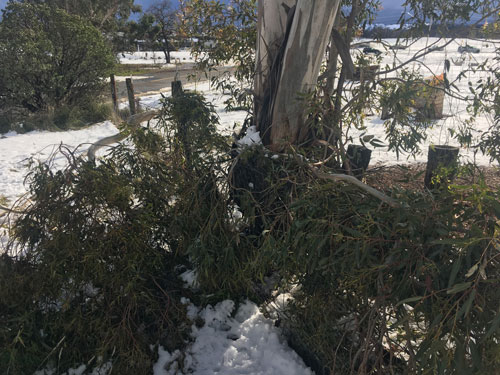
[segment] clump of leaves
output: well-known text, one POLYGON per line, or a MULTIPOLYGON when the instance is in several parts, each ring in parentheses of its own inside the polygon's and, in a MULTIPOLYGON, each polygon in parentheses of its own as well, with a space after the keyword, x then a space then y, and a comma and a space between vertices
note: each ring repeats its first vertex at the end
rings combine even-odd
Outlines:
POLYGON ((488 189, 485 185, 455 186, 434 193, 394 190, 391 196, 400 203, 394 208, 385 206, 356 187, 317 178, 303 158, 290 154, 272 158, 263 148, 244 150, 237 158, 244 170, 233 167, 233 198, 241 209, 240 231, 231 238, 223 231, 215 232, 210 224, 202 229, 198 238, 199 256, 214 257, 198 264, 200 275, 209 275, 230 293, 259 292, 259 287, 271 282, 270 288, 281 286, 284 291, 292 291, 293 298, 281 315, 281 323, 299 352, 316 362, 318 373, 441 373, 467 368, 473 373, 490 373, 498 364, 498 342, 500 315, 498 309, 499 291, 498 284, 499 274, 498 259, 500 213, 498 203, 500 192, 488 189), (237 276, 228 278, 228 265, 237 276), (221 242, 228 251, 217 252, 221 242), (230 282, 240 276, 240 284, 230 282))
POLYGON ((83 105, 101 90, 104 83, 103 79, 107 77, 114 65, 114 58, 102 34, 83 18, 68 14, 63 10, 53 6, 24 3, 10 2, 4 12, 0 27, 0 49, 3 55, 0 65, 0 102, 7 107, 21 108, 32 113, 51 110, 65 106, 83 105))
POLYGON ((8 374, 27 374, 46 367, 61 372, 84 363, 90 373, 94 367, 109 363, 117 373, 150 373, 156 352, 149 345, 161 345, 172 350, 184 346, 189 327, 184 307, 179 301, 182 287, 178 279, 177 266, 187 263, 182 251, 183 226, 178 207, 185 206, 184 197, 190 198, 191 186, 199 186, 205 169, 214 161, 213 150, 228 144, 215 132, 213 111, 200 95, 187 93, 181 97, 164 100, 164 109, 156 124, 130 131, 133 146, 119 145, 95 165, 62 146, 60 152, 66 157, 68 166, 64 170, 54 171, 49 163, 36 165, 27 178, 33 203, 15 224, 8 256, 3 254, 0 264, 0 318, 4 323, 0 329, 0 372, 8 374))

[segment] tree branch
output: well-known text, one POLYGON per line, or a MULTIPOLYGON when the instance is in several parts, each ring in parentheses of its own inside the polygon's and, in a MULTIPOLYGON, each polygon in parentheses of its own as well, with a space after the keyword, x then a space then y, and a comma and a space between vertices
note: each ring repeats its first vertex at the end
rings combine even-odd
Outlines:
POLYGON ((309 165, 312 172, 316 177, 329 180, 335 182, 341 181, 352 184, 376 198, 394 208, 400 207, 400 204, 398 202, 379 191, 366 184, 365 184, 353 176, 342 174, 330 174, 319 171, 318 169, 309 165))
MULTIPOLYGON (((128 137, 128 134, 120 132, 112 136, 109 136, 102 139, 91 145, 87 153, 88 160, 94 163, 96 152, 101 148, 111 144, 119 142, 124 139, 128 137)), ((159 112, 159 110, 153 110, 130 116, 127 120, 126 123, 130 126, 135 129, 143 122, 148 121, 155 117, 159 112)))
MULTIPOLYGON (((1 205, 0 206, 0 210, 8 212, 8 213, 23 214, 25 213, 25 211, 21 211, 8 208, 1 205)), ((6 214, 4 213, 5 214, 0 214, 0 217, 4 216, 6 214)))

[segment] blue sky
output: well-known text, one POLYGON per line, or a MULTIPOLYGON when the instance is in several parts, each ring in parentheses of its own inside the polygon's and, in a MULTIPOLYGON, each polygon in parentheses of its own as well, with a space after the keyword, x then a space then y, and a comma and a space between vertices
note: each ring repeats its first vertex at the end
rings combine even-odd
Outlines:
MULTIPOLYGON (((387 8, 391 8, 400 6, 403 2, 403 0, 383 0, 382 2, 383 6, 387 8)), ((156 0, 136 0, 136 4, 137 3, 141 5, 145 8, 147 8, 150 4, 154 2, 156 0)), ((7 0, 0 0, 0 8, 3 8, 7 2, 7 0)), ((176 0, 172 0, 172 4, 177 5, 178 1, 176 0)))
MULTIPOLYGON (((382 3, 383 7, 388 9, 392 8, 396 8, 400 7, 403 3, 405 1, 401 0, 382 0, 382 3)), ((142 5, 145 10, 149 5, 155 1, 156 0, 136 0, 135 2, 138 4, 142 5)), ((179 2, 176 0, 171 0, 173 5, 176 6, 179 2)), ((4 1, 5 2, 4 0, 0 0, 0 2, 4 1)))
MULTIPOLYGON (((395 18, 396 20, 399 15, 395 15, 386 11, 389 11, 387 10, 400 8, 404 0, 382 0, 382 6, 386 9, 385 13, 383 10, 379 15, 379 22, 386 23, 391 23, 396 21, 391 19, 395 18)), ((143 9, 148 9, 149 5, 153 3, 158 0, 135 0, 135 2, 143 7, 143 9)), ((4 8, 8 0, 0 0, 0 9, 4 8)), ((177 0, 171 0, 173 5, 177 6, 178 2, 177 0)))

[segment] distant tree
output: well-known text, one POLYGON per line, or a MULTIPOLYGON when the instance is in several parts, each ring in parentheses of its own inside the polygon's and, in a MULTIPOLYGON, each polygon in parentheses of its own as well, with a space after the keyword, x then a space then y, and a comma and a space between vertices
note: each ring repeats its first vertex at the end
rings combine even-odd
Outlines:
POLYGON ((155 25, 155 20, 153 16, 149 14, 143 14, 138 21, 131 21, 127 23, 127 28, 128 28, 125 32, 128 38, 130 47, 135 46, 137 40, 144 40, 147 44, 145 48, 155 48, 154 43, 155 45, 156 36, 159 32, 159 26, 155 25))
POLYGON ((154 44, 156 48, 160 48, 163 52, 167 63, 171 62, 170 52, 174 49, 173 44, 173 38, 175 33, 177 16, 177 11, 173 7, 170 0, 162 0, 154 3, 149 7, 140 21, 145 34, 154 44))
POLYGON ((6 105, 25 109, 31 112, 36 112, 68 105, 75 105, 84 102, 102 87, 104 77, 108 75, 114 64, 114 58, 101 33, 88 22, 78 16, 70 15, 61 9, 44 5, 10 2, 4 12, 3 19, 0 25, 0 89, 0 100, 6 105))
POLYGON ((96 27, 100 30, 105 32, 109 32, 116 29, 120 20, 128 20, 132 12, 140 12, 141 7, 134 4, 134 0, 21 0, 19 2, 35 4, 43 4, 57 7, 63 9, 70 14, 79 15, 90 21, 96 27))

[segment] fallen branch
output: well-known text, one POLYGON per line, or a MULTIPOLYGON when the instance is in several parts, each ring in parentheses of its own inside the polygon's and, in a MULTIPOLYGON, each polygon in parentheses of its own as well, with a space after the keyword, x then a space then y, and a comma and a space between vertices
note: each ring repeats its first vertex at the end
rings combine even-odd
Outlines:
POLYGON ((357 186, 357 187, 385 203, 394 208, 400 207, 400 204, 395 200, 389 197, 381 192, 362 182, 355 177, 350 175, 342 174, 335 174, 325 173, 320 171, 315 167, 299 158, 297 154, 293 154, 295 155, 295 160, 300 164, 305 166, 310 169, 313 174, 318 178, 327 179, 331 181, 336 182, 342 181, 357 186))
POLYGON ((315 176, 323 179, 327 179, 335 182, 342 181, 356 186, 363 190, 369 194, 382 201, 392 207, 395 208, 400 206, 398 202, 379 191, 365 184, 353 176, 349 175, 341 174, 329 174, 318 171, 315 167, 310 166, 312 171, 315 176))
MULTIPOLYGON (((96 152, 101 148, 111 144, 119 142, 128 137, 129 134, 120 132, 112 136, 109 136, 102 139, 91 145, 87 153, 87 156, 90 161, 94 162, 96 157, 95 156, 96 152)), ((137 128, 143 122, 148 121, 155 117, 159 112, 159 110, 153 110, 130 116, 126 121, 127 125, 137 128)))

